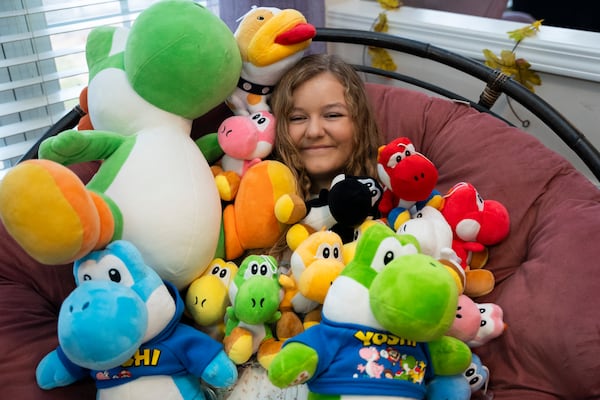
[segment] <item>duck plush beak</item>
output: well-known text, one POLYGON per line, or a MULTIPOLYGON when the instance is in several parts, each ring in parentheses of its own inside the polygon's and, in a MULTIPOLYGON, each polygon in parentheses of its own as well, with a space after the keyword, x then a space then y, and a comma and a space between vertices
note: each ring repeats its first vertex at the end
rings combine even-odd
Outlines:
POLYGON ((316 30, 314 26, 310 24, 306 23, 300 23, 293 28, 278 35, 275 39, 275 43, 282 45, 292 45, 304 42, 312 39, 316 35, 316 30))
POLYGON ((236 33, 236 37, 243 59, 258 67, 263 67, 271 65, 301 52, 309 46, 316 33, 315 27, 307 22, 304 16, 298 11, 293 9, 257 8, 248 15, 240 25, 236 33))

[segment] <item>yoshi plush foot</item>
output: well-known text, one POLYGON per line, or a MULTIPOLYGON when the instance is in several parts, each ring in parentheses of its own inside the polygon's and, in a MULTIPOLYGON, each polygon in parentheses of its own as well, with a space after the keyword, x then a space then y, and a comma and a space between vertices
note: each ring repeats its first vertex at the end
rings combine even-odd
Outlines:
POLYGON ((465 271, 466 277, 466 282, 464 292, 464 294, 470 297, 478 297, 491 293, 495 286, 495 279, 493 274, 490 270, 484 269, 470 269, 465 271))
POLYGON ((392 210, 388 216, 388 222, 393 229, 397 231, 401 225, 402 225, 411 218, 409 210, 404 209, 400 207, 392 210))
POLYGON ((67 168, 57 163, 47 160, 28 160, 16 166, 5 176, 0 185, 0 216, 9 233, 29 255, 44 264, 56 265, 71 262, 94 250, 107 244, 113 235, 114 223, 110 209, 101 197, 89 191, 77 176, 67 168))
POLYGON ((281 317, 276 323, 276 335, 279 340, 284 341, 304 331, 302 322, 296 313, 290 310, 281 310, 281 317))
POLYGON ((289 228, 286 234, 286 242, 289 248, 293 251, 310 235, 315 232, 315 229, 306 224, 300 223, 296 223, 289 228))
POLYGON ((257 354, 257 360, 263 368, 268 369, 271 363, 275 357, 281 349, 283 342, 272 338, 269 339, 265 339, 260 345, 257 354))
POLYGON ((285 194, 278 198, 276 202, 274 211, 277 219, 280 223, 291 225, 296 223, 306 216, 306 205, 303 199, 296 195, 290 194, 285 194))
POLYGON ((444 202, 444 197, 438 194, 434 194, 427 202, 426 205, 437 209, 440 210, 442 209, 444 202))
POLYGON ((232 171, 223 171, 215 176, 215 182, 221 199, 225 201, 232 201, 235 197, 239 188, 241 179, 239 175, 232 171))
POLYGON ((483 268, 487 263, 489 259, 489 251, 487 248, 483 248, 485 249, 479 252, 471 252, 469 255, 468 264, 471 269, 476 269, 483 268))
POLYGON ((253 354, 253 336, 251 332, 244 328, 236 327, 223 339, 224 350, 231 360, 238 365, 247 362, 253 354))
POLYGON ((313 326, 319 324, 321 321, 322 312, 322 308, 320 307, 316 309, 309 312, 305 315, 303 324, 304 330, 308 329, 313 326))

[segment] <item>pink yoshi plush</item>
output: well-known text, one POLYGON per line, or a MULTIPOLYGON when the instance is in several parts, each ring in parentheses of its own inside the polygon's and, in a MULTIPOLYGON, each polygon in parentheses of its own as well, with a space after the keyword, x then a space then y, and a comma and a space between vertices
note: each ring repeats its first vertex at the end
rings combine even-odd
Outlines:
POLYGON ((243 115, 232 116, 224 120, 219 127, 217 134, 217 141, 224 154, 221 159, 221 168, 212 167, 220 197, 226 201, 231 201, 236 195, 241 177, 249 168, 268 156, 273 148, 275 137, 275 118, 269 111, 260 111, 247 116, 243 115))
POLYGON ((459 296, 456 317, 446 335, 454 337, 462 341, 472 348, 480 346, 501 335, 504 331, 506 327, 503 318, 503 311, 501 307, 494 303, 476 303, 466 295, 463 294, 459 296))

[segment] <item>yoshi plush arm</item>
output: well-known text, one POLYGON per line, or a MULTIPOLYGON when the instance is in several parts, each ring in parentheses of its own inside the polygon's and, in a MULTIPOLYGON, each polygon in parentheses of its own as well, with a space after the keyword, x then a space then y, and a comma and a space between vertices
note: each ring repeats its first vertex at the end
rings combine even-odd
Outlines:
POLYGON ((460 374, 468 368, 471 362, 472 354, 470 349, 467 344, 456 338, 448 336, 444 336, 439 339, 432 341, 428 343, 432 365, 435 375, 439 375, 446 376, 460 374))
POLYGON ((36 369, 36 379, 39 387, 46 390, 69 385, 83 378, 86 374, 85 370, 72 364, 66 365, 61 358, 58 350, 54 350, 46 355, 40 362, 36 369))
POLYGON ((225 154, 218 142, 218 133, 209 133, 198 138, 195 142, 198 147, 205 158, 209 164, 213 164, 221 158, 225 154))
POLYGON ((303 383, 310 379, 314 374, 317 368, 319 358, 316 350, 304 344, 296 342, 292 342, 284 346, 272 361, 268 369, 268 379, 276 386, 282 388, 303 383))
POLYGON ((468 380, 463 375, 464 371, 471 365, 472 354, 470 349, 465 343, 458 339, 444 335, 442 338, 429 342, 429 347, 433 368, 435 375, 432 380, 427 383, 427 394, 426 398, 429 400, 467 400, 471 398, 471 387, 468 380))
POLYGON ((201 375, 201 378, 207 383, 212 386, 221 388, 222 387, 227 387, 232 385, 236 382, 238 375, 236 365, 232 362, 224 351, 220 351, 217 355, 206 367, 204 371, 201 375))
POLYGON ((128 140, 132 146, 136 137, 130 136, 126 136, 112 132, 102 131, 87 131, 67 130, 54 137, 51 137, 43 141, 39 149, 39 158, 48 159, 66 165, 81 162, 106 159, 118 149, 128 140))

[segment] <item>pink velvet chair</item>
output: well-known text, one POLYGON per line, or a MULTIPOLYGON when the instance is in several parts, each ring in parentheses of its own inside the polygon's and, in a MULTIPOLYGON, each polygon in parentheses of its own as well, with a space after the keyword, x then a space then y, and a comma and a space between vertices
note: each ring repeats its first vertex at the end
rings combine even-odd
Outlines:
MULTIPOLYGON (((600 257, 600 190, 563 158, 530 135, 476 108, 476 103, 468 104, 426 95, 420 92, 386 85, 368 84, 367 87, 381 131, 387 141, 398 136, 408 136, 419 150, 432 160, 439 170, 438 189, 443 192, 459 181, 470 181, 485 198, 495 199, 507 206, 511 221, 510 233, 503 242, 490 248, 490 258, 486 267, 495 275, 496 285, 492 293, 476 300, 494 302, 502 307, 508 327, 503 335, 474 350, 490 370, 491 378, 487 394, 498 400, 509 399, 600 399, 600 313, 600 285, 598 261, 600 257)), ((47 391, 40 390, 35 383, 35 368, 40 359, 57 345, 56 328, 58 311, 63 300, 74 286, 70 265, 51 267, 40 265, 25 254, 0 225, 0 387, 2 398, 31 400, 60 399, 93 399, 95 391, 92 381, 88 380, 64 388, 47 391)), ((550 121, 593 168, 600 165, 597 151, 587 145, 585 138, 573 132, 569 123, 560 119, 550 121)), ((219 123, 230 114, 226 106, 222 105, 195 122, 194 136, 215 131, 219 123)), ((97 167, 94 163, 76 165, 72 168, 85 180, 89 179, 97 167)), ((515 88, 515 96, 523 94, 515 88)))

